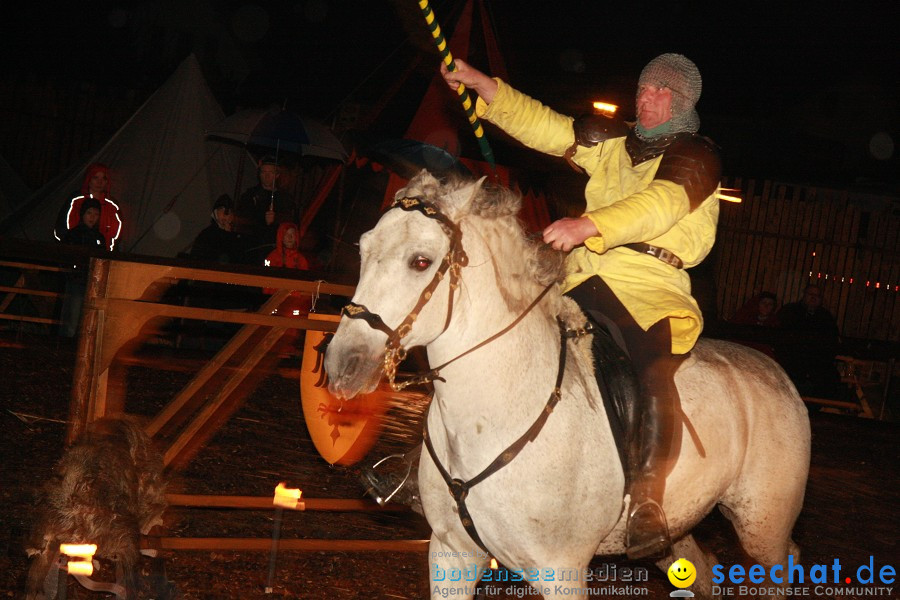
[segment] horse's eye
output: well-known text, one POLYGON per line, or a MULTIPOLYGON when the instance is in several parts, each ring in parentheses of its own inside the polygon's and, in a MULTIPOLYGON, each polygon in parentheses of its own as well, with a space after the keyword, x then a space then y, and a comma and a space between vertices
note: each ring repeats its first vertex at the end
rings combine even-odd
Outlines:
POLYGON ((416 271, 423 272, 429 268, 432 263, 431 259, 421 256, 417 256, 410 261, 410 267, 416 271))

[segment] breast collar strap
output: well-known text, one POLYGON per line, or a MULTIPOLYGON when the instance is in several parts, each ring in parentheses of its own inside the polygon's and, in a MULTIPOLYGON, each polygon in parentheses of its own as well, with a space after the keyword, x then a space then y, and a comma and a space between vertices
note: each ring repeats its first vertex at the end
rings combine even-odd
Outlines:
POLYGON ((448 271, 450 275, 447 317, 444 326, 444 332, 449 326, 452 315, 454 292, 458 288, 461 268, 468 264, 468 258, 462 246, 462 233, 460 227, 438 210, 433 204, 418 198, 403 197, 394 200, 389 209, 398 208, 408 211, 417 211, 427 217, 438 221, 449 237, 450 246, 433 278, 422 291, 414 307, 395 329, 391 329, 378 314, 372 312, 363 305, 351 302, 342 309, 342 314, 350 318, 363 319, 373 328, 383 332, 388 336, 385 347, 384 370, 392 388, 396 391, 403 389, 404 385, 394 383, 397 366, 406 358, 406 351, 402 346, 402 341, 409 333, 421 310, 428 302, 448 271))
POLYGON ((472 539, 484 551, 490 553, 481 539, 466 505, 466 499, 470 489, 501 469, 512 461, 528 443, 536 439, 550 415, 561 398, 561 387, 565 369, 568 339, 579 335, 585 332, 567 330, 561 320, 557 319, 561 336, 557 378, 554 387, 544 408, 528 430, 503 451, 480 473, 467 481, 452 477, 437 456, 430 438, 428 427, 428 414, 426 414, 423 436, 425 446, 432 460, 448 487, 450 493, 456 502, 461 523, 472 539))

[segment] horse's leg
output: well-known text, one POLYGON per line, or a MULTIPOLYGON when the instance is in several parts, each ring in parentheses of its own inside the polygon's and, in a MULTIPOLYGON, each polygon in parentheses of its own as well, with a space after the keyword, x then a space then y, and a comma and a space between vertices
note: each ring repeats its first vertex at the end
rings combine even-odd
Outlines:
POLYGON ((718 563, 716 556, 712 553, 704 550, 699 547, 692 535, 688 534, 673 543, 673 553, 655 564, 666 573, 672 563, 679 558, 685 558, 694 565, 696 573, 696 579, 690 588, 697 598, 706 599, 716 598, 712 592, 712 581, 711 577, 712 567, 718 563))
MULTIPOLYGON (((793 556, 794 562, 799 562, 800 549, 791 538, 792 529, 802 506, 806 477, 803 469, 803 477, 794 477, 778 482, 758 480, 752 490, 746 490, 743 498, 729 494, 729 498, 722 501, 719 509, 732 523, 746 553, 765 569, 767 574, 771 573, 771 568, 775 565, 787 565, 788 555, 793 556)), ((784 579, 781 583, 769 580, 767 587, 781 588, 788 585, 784 579)), ((778 468, 781 473, 791 473, 792 465, 788 464, 778 468)), ((799 468, 805 469, 804 465, 795 465, 799 468)))
POLYGON ((487 555, 470 542, 449 544, 444 542, 433 534, 430 541, 428 558, 429 568, 430 592, 432 599, 457 598, 464 600, 471 600, 474 596, 476 588, 488 561, 487 555))

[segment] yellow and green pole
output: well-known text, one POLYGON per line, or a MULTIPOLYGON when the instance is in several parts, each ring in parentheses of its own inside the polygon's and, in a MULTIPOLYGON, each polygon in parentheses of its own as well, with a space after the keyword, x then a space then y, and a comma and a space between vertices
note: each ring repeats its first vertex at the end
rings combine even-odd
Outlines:
MULTIPOLYGON (((474 104, 465 86, 461 82, 457 89, 466 115, 476 137, 482 154, 493 170, 495 170, 495 161, 492 150, 489 144, 480 121, 475 113, 474 104)), ((429 4, 429 0, 419 0, 419 4, 438 50, 449 71, 457 71, 455 63, 434 13, 429 4)))

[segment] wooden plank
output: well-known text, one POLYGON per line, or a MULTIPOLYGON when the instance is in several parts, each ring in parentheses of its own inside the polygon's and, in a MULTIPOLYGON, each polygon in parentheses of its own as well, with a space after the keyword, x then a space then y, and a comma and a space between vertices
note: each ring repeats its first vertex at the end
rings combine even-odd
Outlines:
POLYGON ((323 281, 312 281, 227 272, 196 268, 121 261, 112 261, 110 283, 109 298, 140 299, 154 299, 145 297, 152 284, 160 281, 170 283, 182 279, 264 288, 286 289, 312 294, 323 294, 345 296, 351 297, 355 291, 354 286, 330 283, 323 281))
POLYGON ((7 294, 7 295, 1 303, 0 301, 0 313, 4 313, 9 306, 11 304, 17 293, 19 288, 25 285, 25 277, 24 273, 20 273, 17 280, 12 288, 12 292, 7 294))
POLYGON ((777 302, 776 309, 786 301, 785 295, 787 287, 787 281, 793 269, 793 250, 794 242, 791 238, 795 226, 796 216, 796 192, 782 200, 780 208, 780 215, 775 252, 776 256, 773 262, 773 277, 769 285, 769 291, 777 295, 777 302))
MULTIPOLYGON (((110 365, 113 358, 126 342, 133 340, 148 321, 157 318, 189 319, 274 327, 289 329, 306 329, 322 331, 336 331, 337 323, 300 317, 285 317, 266 314, 191 307, 126 300, 112 298, 93 301, 93 308, 109 314, 109 324, 103 340, 100 364, 104 370, 110 365)), ((288 289, 279 292, 289 293, 288 289)))
MULTIPOLYGON (((215 508, 221 508, 273 510, 273 496, 200 495, 184 494, 166 494, 166 499, 171 506, 215 508)), ((308 498, 304 496, 302 500, 304 506, 298 510, 313 511, 325 511, 348 512, 360 511, 369 512, 409 512, 409 508, 404 505, 393 503, 380 505, 371 500, 359 499, 324 498, 308 498)))
MULTIPOLYGON (((14 296, 18 294, 23 295, 47 297, 57 298, 62 296, 62 293, 42 290, 30 289, 12 286, 0 286, 0 292, 8 292, 14 296)), ((0 311, 4 310, 8 304, 0 304, 0 311)))
POLYGON ((844 195, 841 199, 838 222, 835 224, 834 237, 837 242, 832 257, 833 264, 834 282, 836 289, 832 311, 838 324, 839 330, 843 330, 842 326, 846 309, 846 298, 849 285, 847 281, 846 270, 850 230, 849 225, 852 221, 853 208, 844 195))
POLYGON ((759 226, 765 213, 765 208, 768 204, 769 194, 766 192, 771 192, 771 187, 764 187, 764 195, 757 199, 751 204, 745 228, 744 243, 742 255, 738 264, 738 271, 732 288, 733 292, 734 307, 736 311, 752 294, 752 286, 755 282, 755 267, 758 260, 759 226))
POLYGON ((47 318, 8 314, 4 313, 0 313, 0 320, 9 320, 23 322, 30 322, 51 325, 60 323, 59 320, 47 318))
MULTIPOLYGON (((424 552, 428 550, 430 540, 335 540, 313 539, 289 539, 281 538, 278 542, 278 550, 337 552, 424 552)), ((193 538, 155 537, 142 539, 142 546, 146 549, 194 551, 201 550, 236 551, 270 551, 272 547, 272 538, 193 538)))
MULTIPOLYGON (((766 239, 762 234, 766 231, 767 215, 771 204, 778 201, 773 197, 767 197, 760 203, 756 212, 752 226, 752 239, 750 245, 750 255, 748 265, 742 283, 739 306, 741 306, 749 299, 759 291, 758 281, 760 277, 760 273, 764 268, 764 262, 763 249, 766 239)), ((783 187, 777 192, 780 196, 783 192, 783 187)))
MULTIPOLYGON (((237 332, 215 356, 209 361, 205 365, 144 429, 149 436, 153 437, 169 424, 183 409, 187 404, 210 380, 213 376, 220 372, 241 346, 259 329, 259 325, 246 325, 237 332)), ((274 294, 261 308, 262 314, 268 314, 283 302, 289 295, 285 290, 274 294)))
POLYGON ((57 272, 70 272, 74 270, 72 268, 68 268, 44 265, 35 263, 26 263, 11 261, 0 261, 0 266, 4 267, 17 268, 24 270, 31 270, 57 272))

